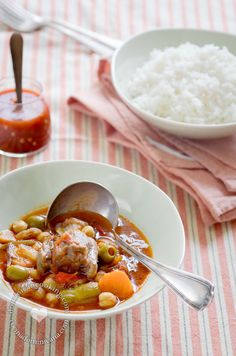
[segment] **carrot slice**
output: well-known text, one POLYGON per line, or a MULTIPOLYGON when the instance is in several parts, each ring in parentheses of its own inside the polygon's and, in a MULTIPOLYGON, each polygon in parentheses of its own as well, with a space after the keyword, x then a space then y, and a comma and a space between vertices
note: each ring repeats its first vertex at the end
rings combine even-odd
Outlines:
POLYGON ((131 297, 133 293, 134 293, 132 284, 129 278, 125 272, 120 270, 116 270, 111 272, 110 272, 101 277, 99 281, 99 287, 102 292, 110 292, 117 296, 120 300, 122 300, 131 297))

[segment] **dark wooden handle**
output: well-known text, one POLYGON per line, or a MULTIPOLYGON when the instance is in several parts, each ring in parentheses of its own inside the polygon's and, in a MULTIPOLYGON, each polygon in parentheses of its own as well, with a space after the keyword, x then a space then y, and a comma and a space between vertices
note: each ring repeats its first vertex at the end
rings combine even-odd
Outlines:
POLYGON ((13 33, 10 40, 10 46, 13 65, 14 74, 16 90, 17 98, 17 103, 22 103, 22 68, 23 48, 23 38, 20 33, 13 33))

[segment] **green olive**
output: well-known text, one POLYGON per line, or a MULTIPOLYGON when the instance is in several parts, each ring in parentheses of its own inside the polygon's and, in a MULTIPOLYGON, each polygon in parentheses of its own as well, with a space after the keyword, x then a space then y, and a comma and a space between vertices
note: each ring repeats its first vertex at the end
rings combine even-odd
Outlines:
POLYGON ((73 303, 84 302, 88 299, 90 299, 96 297, 100 294, 100 290, 97 282, 89 282, 74 288, 62 290, 60 293, 61 293, 62 301, 66 301, 69 304, 73 303))
POLYGON ((6 275, 9 280, 16 281, 24 280, 24 279, 28 278, 29 274, 29 270, 21 266, 13 265, 11 265, 7 267, 6 271, 6 275))
POLYGON ((38 215, 33 215, 31 216, 26 219, 26 222, 30 228, 31 227, 37 228, 43 230, 45 227, 45 217, 38 215))
POLYGON ((110 263, 114 260, 116 253, 117 252, 115 247, 111 245, 109 245, 105 243, 100 243, 102 244, 99 244, 98 254, 101 260, 106 263, 110 263))

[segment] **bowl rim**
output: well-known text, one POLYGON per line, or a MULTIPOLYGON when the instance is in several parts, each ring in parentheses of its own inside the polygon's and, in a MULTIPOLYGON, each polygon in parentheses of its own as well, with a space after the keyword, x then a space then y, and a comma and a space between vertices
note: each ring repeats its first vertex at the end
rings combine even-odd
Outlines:
POLYGON ((217 130, 223 128, 228 128, 236 126, 236 121, 231 123, 211 124, 206 124, 186 123, 164 118, 153 114, 141 109, 130 100, 126 96, 123 91, 120 87, 117 82, 116 75, 116 61, 119 54, 125 46, 138 38, 143 36, 147 36, 152 33, 158 32, 159 33, 176 32, 203 33, 201 34, 217 35, 234 38, 236 41, 236 35, 232 33, 227 33, 220 31, 213 31, 204 29, 186 28, 156 28, 141 32, 130 37, 122 43, 122 45, 116 49, 112 57, 111 66, 111 79, 114 87, 119 97, 134 111, 139 115, 145 116, 152 120, 164 125, 170 125, 177 128, 186 128, 210 129, 217 130))
MULTIPOLYGON (((96 166, 102 166, 120 171, 124 174, 127 174, 133 176, 137 179, 141 180, 145 184, 151 185, 155 189, 157 189, 162 196, 167 199, 169 203, 176 215, 180 229, 180 237, 182 240, 182 252, 178 264, 173 268, 178 268, 182 265, 185 254, 186 244, 184 226, 177 208, 174 203, 168 195, 156 185, 142 176, 120 167, 106 163, 98 162, 90 160, 54 160, 52 161, 48 161, 38 162, 14 169, 0 177, 0 182, 6 179, 10 176, 13 176, 19 172, 30 170, 40 166, 47 166, 61 164, 84 164, 96 166)), ((45 307, 47 310, 47 318, 52 319, 50 318, 61 320, 90 320, 104 318, 113 316, 117 314, 120 314, 145 302, 161 291, 161 290, 167 286, 163 283, 156 291, 147 296, 145 296, 139 300, 134 302, 130 305, 126 305, 125 301, 119 305, 125 304, 118 309, 114 308, 104 310, 74 311, 70 311, 56 310, 52 308, 45 307)), ((34 306, 42 307, 42 305, 32 301, 27 300, 26 298, 21 297, 16 300, 15 306, 30 312, 34 306), (28 303, 20 302, 22 299, 28 303)), ((0 298, 10 301, 13 294, 11 289, 10 292, 7 296, 0 291, 0 298)), ((1 274, 0 278, 5 282, 1 274)), ((150 277, 150 274, 147 279, 150 277)))

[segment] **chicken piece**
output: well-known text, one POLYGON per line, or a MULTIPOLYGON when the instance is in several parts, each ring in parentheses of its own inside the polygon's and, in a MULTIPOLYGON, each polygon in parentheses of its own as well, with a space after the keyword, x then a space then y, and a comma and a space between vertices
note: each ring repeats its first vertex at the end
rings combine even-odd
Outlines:
POLYGON ((80 270, 86 275, 88 279, 92 279, 96 275, 97 271, 98 250, 97 243, 92 239, 86 236, 86 234, 79 230, 72 233, 65 233, 55 242, 53 251, 52 260, 53 269, 55 272, 60 271, 71 273, 76 272, 80 270))
POLYGON ((21 257, 25 258, 31 261, 36 263, 38 253, 33 247, 22 244, 21 243, 18 247, 17 254, 21 257))
POLYGON ((88 225, 87 223, 81 220, 71 217, 73 218, 68 218, 64 221, 61 223, 56 224, 55 229, 56 232, 60 235, 64 234, 66 232, 71 232, 73 233, 74 231, 81 230, 86 226, 88 225))
POLYGON ((9 242, 7 249, 7 265, 10 265, 12 262, 12 260, 18 258, 17 251, 16 253, 17 249, 17 248, 14 244, 10 243, 9 242))
POLYGON ((0 232, 0 243, 6 243, 17 240, 15 238, 15 237, 14 233, 10 230, 7 229, 0 232))
POLYGON ((88 254, 87 259, 87 263, 82 266, 81 269, 86 276, 90 279, 92 279, 97 273, 98 264, 97 266, 98 259, 98 247, 96 242, 94 239, 90 238, 87 237, 88 254))
POLYGON ((25 267, 32 267, 34 266, 34 262, 31 261, 26 258, 22 257, 18 254, 18 247, 13 244, 14 243, 9 243, 8 247, 7 248, 7 266, 11 265, 11 264, 15 265, 19 265, 25 267))
POLYGON ((54 246, 53 240, 50 240, 43 243, 41 248, 38 252, 37 259, 37 269, 40 274, 43 274, 49 270, 50 270, 52 261, 52 250, 54 246))

